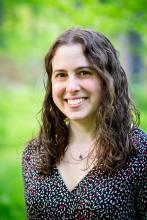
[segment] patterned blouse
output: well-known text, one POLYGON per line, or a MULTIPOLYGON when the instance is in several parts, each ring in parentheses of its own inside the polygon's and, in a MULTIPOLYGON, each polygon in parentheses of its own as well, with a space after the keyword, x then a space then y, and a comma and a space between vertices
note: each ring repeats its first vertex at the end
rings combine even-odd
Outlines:
POLYGON ((147 135, 142 131, 136 128, 133 132, 133 140, 138 149, 137 153, 129 159, 125 166, 114 173, 105 174, 101 171, 95 168, 90 171, 71 192, 67 188, 56 167, 53 170, 52 174, 47 176, 40 176, 35 168, 36 159, 35 154, 35 141, 31 142, 26 148, 23 153, 23 159, 22 163, 23 167, 23 174, 25 189, 25 196, 27 215, 27 219, 32 220, 86 220, 147 220, 147 164, 146 166, 147 158, 147 135))

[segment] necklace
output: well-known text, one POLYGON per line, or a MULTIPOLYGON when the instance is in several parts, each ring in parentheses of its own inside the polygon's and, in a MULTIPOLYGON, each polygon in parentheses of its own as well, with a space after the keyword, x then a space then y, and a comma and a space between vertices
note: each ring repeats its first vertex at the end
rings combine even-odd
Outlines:
POLYGON ((82 154, 80 154, 79 157, 80 160, 83 160, 84 159, 82 154))
POLYGON ((77 157, 79 158, 75 158, 71 153, 71 158, 75 161, 82 161, 88 157, 88 155, 84 156, 81 154, 77 157))

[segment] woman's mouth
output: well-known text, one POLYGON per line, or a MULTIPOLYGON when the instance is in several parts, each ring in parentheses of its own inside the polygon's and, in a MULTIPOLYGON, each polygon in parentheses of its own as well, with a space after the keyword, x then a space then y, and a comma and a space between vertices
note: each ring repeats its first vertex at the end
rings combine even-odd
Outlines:
POLYGON ((68 105, 75 106, 83 103, 87 98, 88 97, 83 97, 81 98, 75 98, 71 99, 73 98, 67 99, 64 100, 66 101, 68 105))

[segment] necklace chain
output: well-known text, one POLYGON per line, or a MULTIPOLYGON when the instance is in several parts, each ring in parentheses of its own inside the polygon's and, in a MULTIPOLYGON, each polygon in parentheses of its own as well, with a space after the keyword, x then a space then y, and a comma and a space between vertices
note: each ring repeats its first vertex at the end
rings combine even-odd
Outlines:
POLYGON ((78 158, 73 157, 72 153, 71 156, 71 158, 75 161, 82 161, 88 157, 88 155, 87 155, 84 157, 81 153, 78 157, 78 158))

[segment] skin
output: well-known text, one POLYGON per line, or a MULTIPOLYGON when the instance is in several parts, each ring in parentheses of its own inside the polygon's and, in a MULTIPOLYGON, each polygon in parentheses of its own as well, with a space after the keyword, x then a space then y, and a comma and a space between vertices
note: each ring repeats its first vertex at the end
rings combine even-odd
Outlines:
POLYGON ((84 127, 87 127, 95 121, 96 112, 101 100, 101 96, 102 90, 101 81, 96 72, 92 68, 84 54, 83 49, 81 44, 74 44, 72 45, 68 45, 60 46, 57 50, 53 58, 52 63, 52 67, 53 71, 52 76, 52 92, 53 100, 56 105, 64 115, 65 115, 69 118, 70 122, 76 122, 84 124, 84 127))

